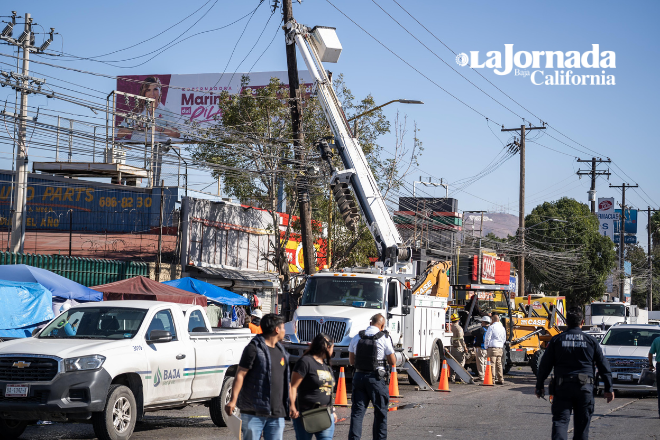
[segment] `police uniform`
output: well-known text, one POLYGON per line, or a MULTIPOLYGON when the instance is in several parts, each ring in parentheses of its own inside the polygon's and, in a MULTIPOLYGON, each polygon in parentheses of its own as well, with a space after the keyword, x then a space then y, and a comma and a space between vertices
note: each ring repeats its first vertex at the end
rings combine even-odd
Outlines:
POLYGON ((594 398, 593 393, 596 374, 595 369, 603 380, 606 394, 612 392, 612 377, 609 363, 603 355, 601 348, 597 340, 591 336, 584 333, 578 326, 567 330, 551 339, 541 360, 536 385, 537 394, 542 393, 544 387, 544 383, 554 366, 554 380, 550 387, 550 393, 553 397, 552 408, 552 440, 563 440, 567 439, 571 410, 574 415, 574 440, 588 440, 590 420, 594 410, 594 398))
POLYGON ((362 423, 365 413, 370 401, 374 404, 374 421, 372 439, 377 440, 387 438, 387 418, 389 399, 389 389, 388 385, 389 367, 386 361, 386 357, 394 353, 393 345, 389 336, 386 332, 381 332, 376 326, 371 326, 354 337, 349 346, 349 352, 355 354, 355 371, 352 382, 353 389, 351 398, 352 402, 350 428, 348 440, 359 440, 362 433, 362 423))

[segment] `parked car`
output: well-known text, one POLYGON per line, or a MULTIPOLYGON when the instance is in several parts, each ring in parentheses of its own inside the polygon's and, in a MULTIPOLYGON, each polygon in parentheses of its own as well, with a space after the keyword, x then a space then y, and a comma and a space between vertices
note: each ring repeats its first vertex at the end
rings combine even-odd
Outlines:
POLYGON ((0 343, 0 439, 13 439, 20 436, 28 424, 38 421, 91 421, 97 438, 104 440, 126 440, 130 438, 136 423, 148 411, 179 409, 193 403, 208 405, 213 423, 226 427, 227 416, 223 409, 230 396, 233 379, 242 352, 253 336, 247 331, 212 332, 207 316, 201 307, 154 301, 109 301, 75 306, 61 314, 32 338, 0 343))
MULTIPOLYGON (((648 355, 650 347, 654 339, 660 336, 660 327, 646 324, 622 324, 611 326, 600 343, 605 356, 609 361, 612 372, 614 388, 616 390, 656 391, 655 385, 644 385, 638 383, 643 369, 648 367, 648 355)), ((599 388, 604 387, 600 381, 599 388)))

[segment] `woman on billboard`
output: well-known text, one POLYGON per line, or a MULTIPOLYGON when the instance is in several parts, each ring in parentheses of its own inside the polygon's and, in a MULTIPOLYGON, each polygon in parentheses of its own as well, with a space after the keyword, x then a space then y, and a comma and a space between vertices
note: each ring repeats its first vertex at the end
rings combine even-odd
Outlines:
MULTIPOLYGON (((162 86, 160 80, 156 77, 151 76, 142 81, 138 95, 148 98, 154 99, 157 104, 155 109, 149 109, 146 101, 138 100, 136 113, 143 116, 149 115, 155 118, 155 142, 163 142, 170 138, 177 138, 181 135, 176 129, 177 119, 173 113, 164 106, 161 101, 162 96, 161 91, 162 86)), ((118 139, 144 142, 145 130, 145 125, 141 122, 130 122, 125 119, 120 124, 117 134, 118 139)), ((147 126, 146 136, 149 137, 150 133, 147 126)))

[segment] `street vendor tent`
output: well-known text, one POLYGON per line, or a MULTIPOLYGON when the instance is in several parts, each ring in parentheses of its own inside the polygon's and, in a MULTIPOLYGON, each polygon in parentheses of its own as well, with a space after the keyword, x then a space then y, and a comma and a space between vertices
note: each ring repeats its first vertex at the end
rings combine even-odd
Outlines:
POLYGON ((246 305, 244 306, 250 305, 250 301, 246 298, 240 295, 206 282, 192 278, 187 277, 185 278, 168 281, 161 283, 171 286, 190 292, 206 296, 209 299, 221 304, 237 306, 246 305))
POLYGON ((52 307, 52 293, 42 285, 37 283, 19 282, 0 280, 0 338, 21 338, 31 336, 32 331, 39 324, 54 318, 52 307))
POLYGON ((53 297, 60 298, 64 300, 71 299, 78 301, 102 301, 102 293, 91 289, 61 276, 47 270, 23 264, 18 265, 0 265, 0 280, 12 281, 16 282, 39 283, 51 292, 53 297))
POLYGON ((93 287, 93 289, 103 292, 103 298, 105 301, 116 300, 145 300, 162 301, 185 304, 192 304, 207 307, 207 300, 205 296, 189 292, 140 276, 131 278, 103 285, 93 287))

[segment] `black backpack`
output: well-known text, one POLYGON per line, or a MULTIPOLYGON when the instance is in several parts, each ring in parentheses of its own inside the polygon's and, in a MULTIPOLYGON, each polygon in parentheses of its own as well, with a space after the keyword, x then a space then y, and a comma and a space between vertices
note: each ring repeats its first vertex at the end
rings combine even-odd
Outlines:
POLYGON ((386 332, 379 332, 371 336, 366 336, 364 330, 359 332, 360 339, 357 344, 356 349, 356 357, 355 366, 358 370, 369 371, 375 371, 380 367, 384 367, 384 360, 379 360, 377 355, 378 349, 377 340, 386 335, 386 332))

